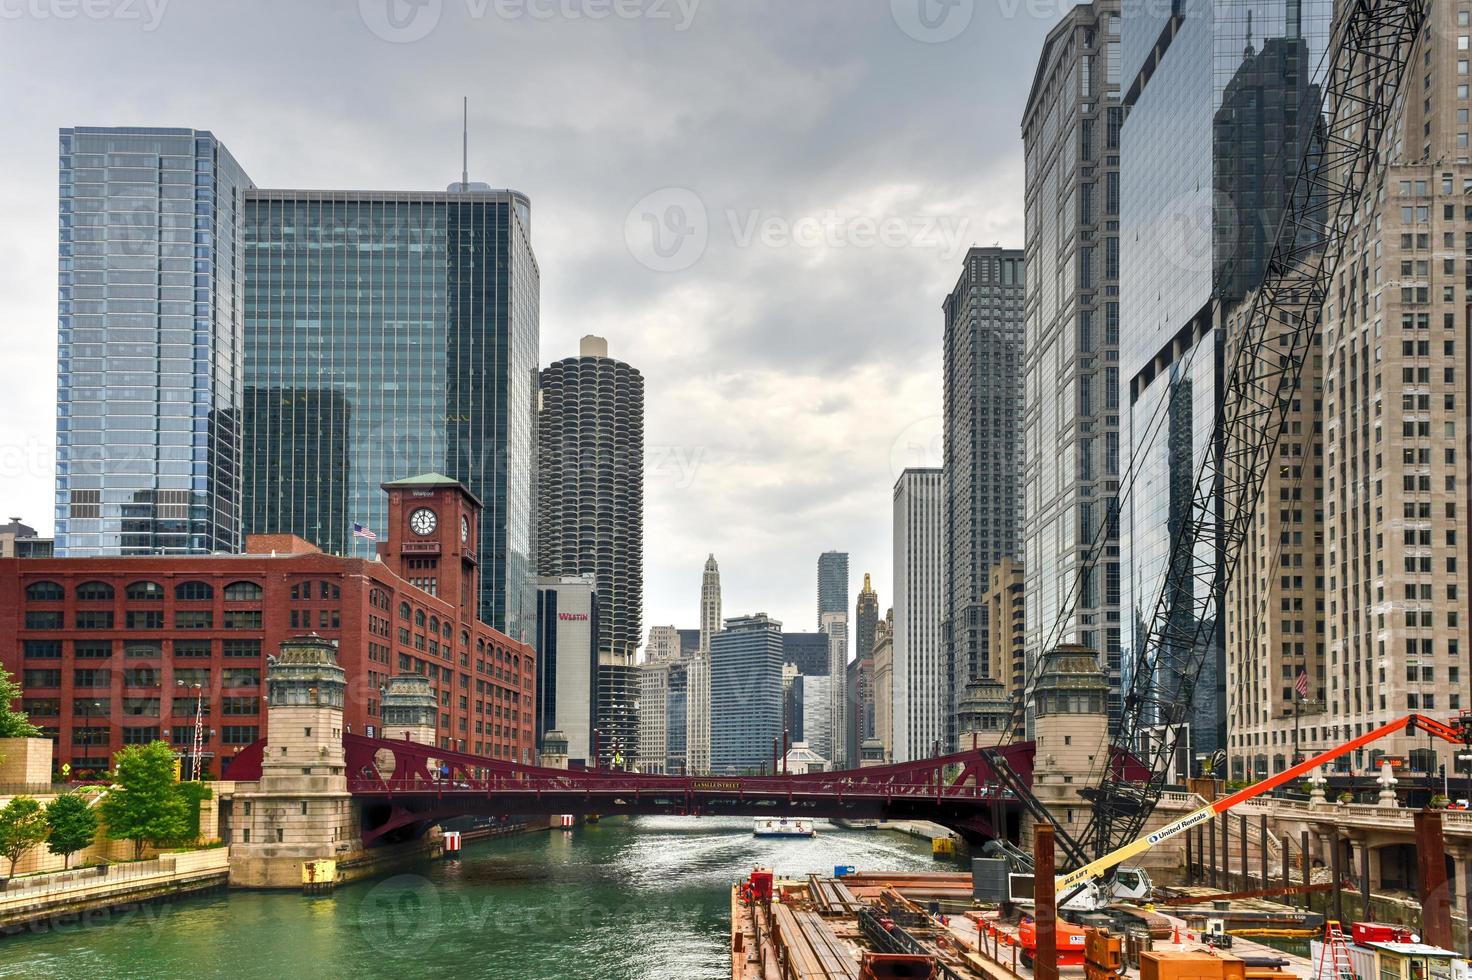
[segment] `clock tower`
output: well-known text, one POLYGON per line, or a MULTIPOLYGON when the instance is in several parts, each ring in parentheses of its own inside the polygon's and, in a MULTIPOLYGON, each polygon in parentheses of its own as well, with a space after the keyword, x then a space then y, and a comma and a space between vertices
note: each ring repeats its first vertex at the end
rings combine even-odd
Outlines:
POLYGON ((476 617, 479 560, 475 550, 482 508, 481 502, 459 482, 435 472, 381 485, 389 497, 388 541, 378 544, 379 557, 409 583, 467 609, 470 620, 476 617))

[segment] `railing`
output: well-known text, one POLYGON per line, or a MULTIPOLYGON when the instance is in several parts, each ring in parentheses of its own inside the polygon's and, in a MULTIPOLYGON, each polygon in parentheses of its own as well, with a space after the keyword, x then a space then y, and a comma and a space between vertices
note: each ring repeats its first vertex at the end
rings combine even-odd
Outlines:
POLYGON ((68 891, 75 891, 102 884, 175 874, 176 860, 172 855, 148 860, 122 863, 32 875, 10 879, 0 891, 0 904, 14 898, 25 898, 68 891))
POLYGON ((431 795, 589 793, 647 796, 722 796, 822 798, 989 800, 1006 797, 998 787, 954 786, 926 782, 916 783, 842 781, 822 782, 785 780, 781 777, 746 777, 726 779, 707 777, 652 777, 622 778, 616 774, 593 774, 562 777, 519 777, 498 775, 487 778, 393 779, 360 776, 348 779, 349 792, 362 795, 431 795))
POLYGON ((37 782, 39 783, 0 783, 0 798, 5 798, 19 796, 49 796, 67 792, 75 787, 71 784, 62 783, 37 782))

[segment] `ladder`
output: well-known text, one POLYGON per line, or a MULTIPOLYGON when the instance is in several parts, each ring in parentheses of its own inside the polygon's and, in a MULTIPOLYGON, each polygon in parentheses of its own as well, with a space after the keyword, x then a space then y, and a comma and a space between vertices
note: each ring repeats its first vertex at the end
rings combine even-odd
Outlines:
POLYGON ((1325 927, 1324 942, 1322 946, 1314 980, 1358 980, 1350 960, 1347 944, 1340 922, 1336 920, 1330 920, 1325 927))

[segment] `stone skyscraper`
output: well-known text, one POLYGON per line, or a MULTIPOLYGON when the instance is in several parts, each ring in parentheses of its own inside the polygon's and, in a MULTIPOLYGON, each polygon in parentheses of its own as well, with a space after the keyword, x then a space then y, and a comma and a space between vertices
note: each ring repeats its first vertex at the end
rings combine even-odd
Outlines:
MULTIPOLYGON (((1469 588, 1468 322, 1472 168, 1468 121, 1472 100, 1468 77, 1469 13, 1465 4, 1433 3, 1410 63, 1414 68, 1387 140, 1386 156, 1345 253, 1278 450, 1256 518, 1259 547, 1248 547, 1229 596, 1240 616, 1226 628, 1229 778, 1251 780, 1281 769, 1299 757, 1416 711, 1447 718, 1472 705, 1472 674, 1461 655, 1472 648, 1467 611, 1469 588), (1296 693, 1299 676, 1306 678, 1307 699, 1296 693)), ((1366 772, 1388 755, 1440 786, 1439 768, 1445 764, 1455 796, 1467 771, 1453 747, 1398 733, 1336 762, 1336 770, 1366 772)), ((1254 44, 1258 74, 1283 71, 1299 46, 1265 33, 1254 44)))
POLYGON ((1024 257, 1021 249, 973 248, 966 254, 960 279, 944 303, 944 459, 943 463, 946 565, 942 634, 949 677, 946 686, 947 713, 942 744, 955 747, 955 704, 971 678, 990 672, 984 607, 979 602, 992 563, 1020 554, 1022 525, 1022 471, 1024 257))
POLYGON ((252 182, 221 142, 210 132, 192 129, 75 127, 61 130, 59 142, 58 376, 55 554, 62 557, 233 552, 241 548, 241 416, 245 386, 240 353, 245 324, 244 286, 246 193, 252 182))
MULTIPOLYGON (((1022 123, 1025 158, 1028 278, 1024 416, 1025 661, 1032 664, 1057 643, 1080 644, 1098 652, 1110 678, 1110 718, 1117 723, 1119 711, 1120 645, 1117 498, 1120 476, 1119 310, 1118 287, 1119 138, 1123 112, 1119 94, 1120 0, 1096 0, 1073 7, 1045 40, 1022 123), (1080 581, 1080 566, 1095 551, 1101 556, 1091 574, 1080 581)), ((1009 695, 1027 674, 1010 680, 1014 668, 1005 652, 991 654, 989 676, 1008 683, 1009 695)), ((991 624, 992 636, 1013 624, 991 624)))
POLYGON ((863 587, 857 598, 855 613, 855 651, 857 659, 863 659, 872 655, 876 629, 879 617, 879 604, 877 594, 872 587, 870 574, 865 573, 863 587))
POLYGON ((545 575, 594 575, 599 597, 599 658, 597 704, 600 756, 632 755, 639 737, 636 715, 638 683, 635 659, 641 639, 643 531, 643 426, 644 380, 635 368, 609 357, 605 339, 584 336, 578 357, 558 361, 542 371, 538 440, 538 517, 539 571, 545 575))
POLYGON ((855 642, 855 657, 848 670, 847 697, 848 733, 848 758, 852 766, 858 766, 861 743, 875 735, 875 714, 873 679, 873 651, 879 616, 878 596, 872 587, 870 575, 865 573, 863 586, 856 603, 854 624, 855 642))
POLYGON ((847 691, 846 687, 848 638, 848 612, 844 611, 823 613, 821 628, 828 638, 829 650, 827 675, 831 681, 828 689, 830 702, 829 707, 832 736, 832 751, 828 757, 836 768, 842 768, 846 761, 846 750, 848 735, 847 691))
POLYGON ((939 628, 945 606, 945 553, 944 479, 941 469, 905 469, 895 484, 893 499, 893 573, 894 591, 891 688, 892 759, 898 763, 931 757, 938 748, 944 750, 947 729, 949 676, 939 628))
POLYGON ((721 629, 722 598, 719 568, 714 555, 710 554, 705 564, 702 579, 700 602, 700 653, 709 654, 711 638, 721 629))
POLYGON ((700 599, 700 638, 697 650, 687 666, 686 728, 687 772, 704 773, 711 769, 711 645, 713 637, 720 632, 722 603, 719 568, 714 555, 710 553, 703 569, 700 599))

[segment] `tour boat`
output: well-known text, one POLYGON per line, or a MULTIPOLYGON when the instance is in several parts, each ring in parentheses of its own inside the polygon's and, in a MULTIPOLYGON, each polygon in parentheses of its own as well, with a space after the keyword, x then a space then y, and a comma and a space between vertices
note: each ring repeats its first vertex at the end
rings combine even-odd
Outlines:
POLYGON ((815 835, 815 830, 811 821, 795 819, 784 818, 758 818, 754 820, 753 829, 754 836, 761 837, 811 837, 815 835))

